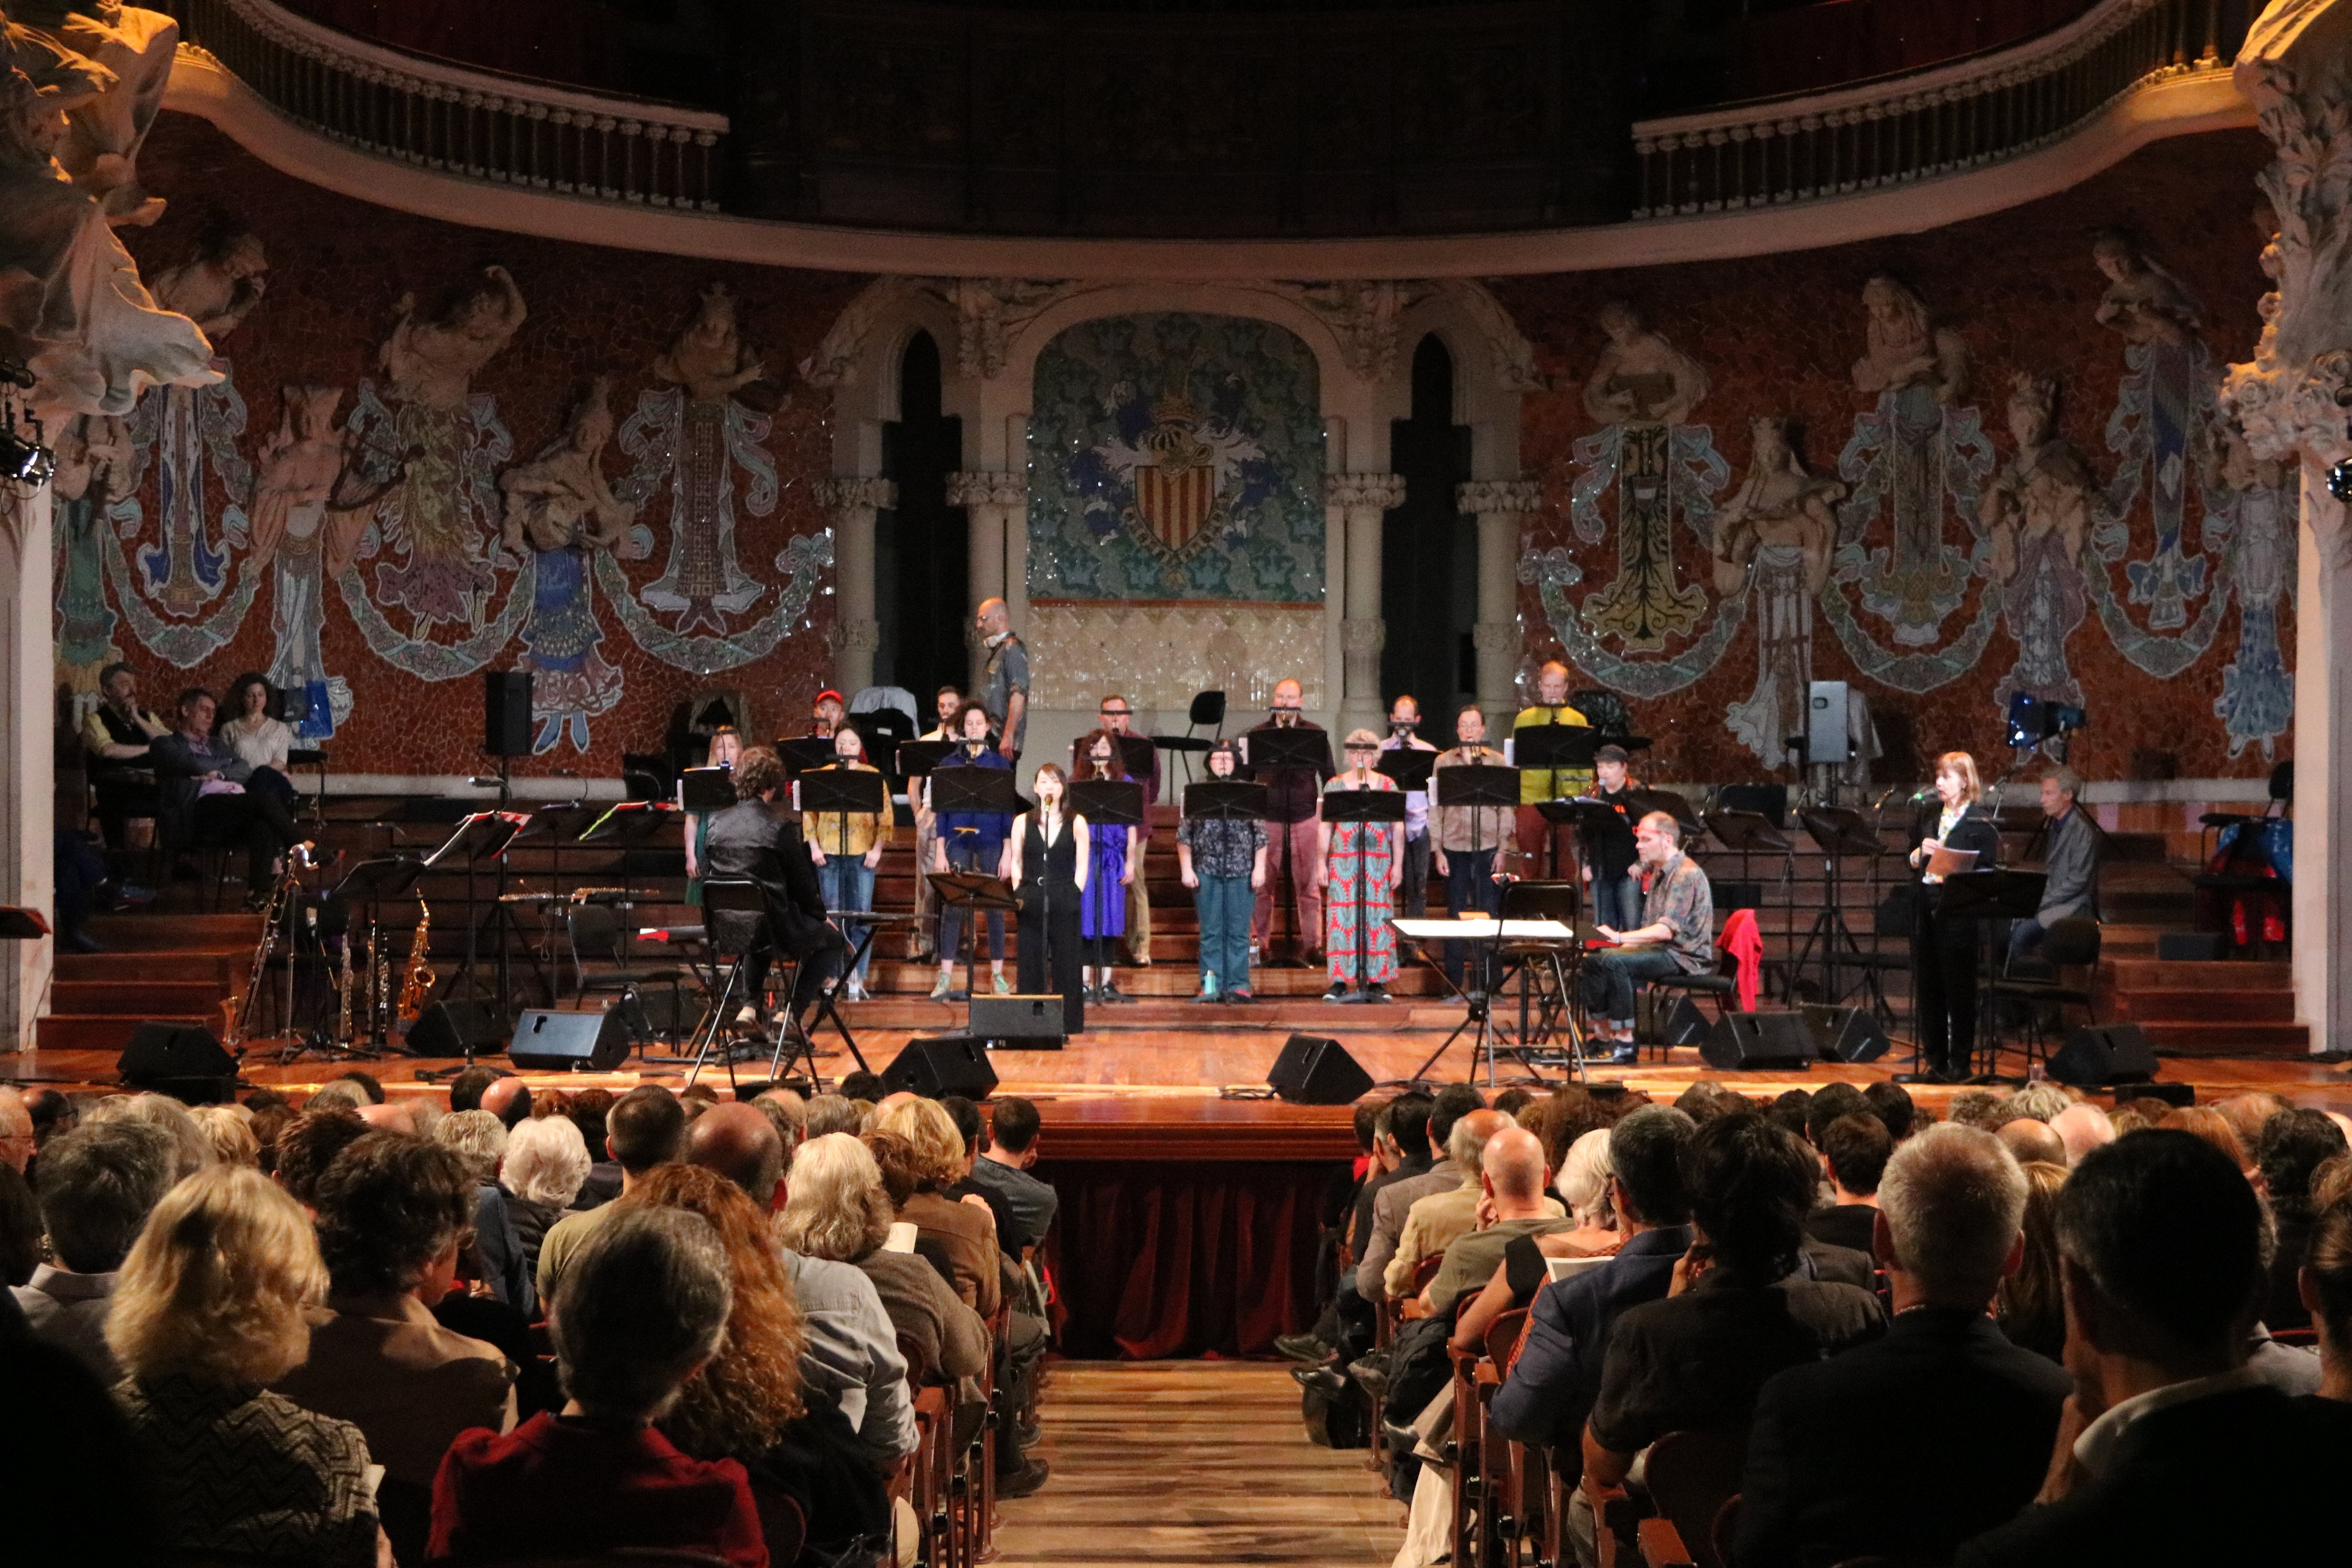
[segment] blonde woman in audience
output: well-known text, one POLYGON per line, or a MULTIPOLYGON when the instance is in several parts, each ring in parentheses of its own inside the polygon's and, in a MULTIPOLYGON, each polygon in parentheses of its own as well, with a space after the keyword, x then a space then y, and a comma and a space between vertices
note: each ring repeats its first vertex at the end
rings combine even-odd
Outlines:
POLYGON ((860 1139, 838 1132, 812 1140, 794 1155, 786 1205, 774 1224, 779 1239, 794 1252, 856 1266, 869 1277, 904 1345, 911 1345, 929 1382, 950 1384, 979 1374, 991 1349, 986 1322, 960 1299, 930 1262, 914 1252, 911 1233, 896 1250, 890 1245, 895 1209, 885 1170, 897 1174, 902 1189, 911 1194, 919 1161, 908 1140, 879 1131, 860 1139))
POLYGON ((539 1251, 546 1232, 575 1200, 587 1179, 593 1163, 578 1126, 568 1116, 551 1115, 523 1120, 509 1133, 500 1180, 512 1195, 507 1206, 522 1246, 526 1269, 535 1275, 539 1251))
POLYGON ((898 1217, 916 1226, 920 1237, 937 1241, 950 1258, 958 1296, 984 1318, 993 1317, 1001 1301, 1001 1270, 992 1215, 984 1204, 961 1203, 943 1195, 944 1190, 961 1181, 970 1168, 964 1142, 949 1112, 935 1100, 910 1098, 877 1113, 874 1129, 906 1139, 919 1163, 917 1191, 901 1207, 898 1217))
POLYGON ((466 1162, 477 1184, 495 1183, 509 1148, 509 1135, 504 1124, 491 1112, 477 1109, 447 1113, 437 1121, 433 1134, 436 1141, 457 1152, 466 1162))
POLYGON ((198 1108, 192 1113, 211 1149, 214 1163, 258 1168, 259 1142, 254 1129, 254 1116, 240 1106, 213 1105, 198 1108))
POLYGON ((2055 1221, 2058 1195, 2068 1176, 2067 1167, 2044 1161, 2021 1165, 2029 1185, 2022 1226, 2024 1246, 2021 1268, 2001 1281, 1995 1298, 1995 1320, 2010 1342, 2055 1361, 2063 1361, 2066 1332, 2055 1221))
POLYGON ((356 1426, 311 1413, 264 1387, 303 1361, 309 1346, 306 1310, 324 1302, 329 1283, 310 1224, 299 1205, 256 1171, 218 1164, 184 1180, 158 1205, 123 1266, 107 1324, 107 1342, 127 1376, 116 1389, 176 1552, 188 1558, 367 1568, 388 1560, 373 1500, 367 1447, 356 1426))

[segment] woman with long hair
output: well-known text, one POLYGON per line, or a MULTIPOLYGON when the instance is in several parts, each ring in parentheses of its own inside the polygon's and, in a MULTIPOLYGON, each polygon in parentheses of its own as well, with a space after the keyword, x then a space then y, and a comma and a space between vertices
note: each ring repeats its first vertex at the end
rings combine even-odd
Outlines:
MULTIPOLYGON (((684 834, 688 883, 687 902, 698 908, 702 901, 702 870, 707 828, 715 813, 688 812, 685 816, 684 834)), ((709 738, 705 766, 732 769, 745 749, 740 732, 731 725, 721 725, 709 738)))
MULTIPOLYGON (((1127 1001, 1111 973, 1124 935, 1129 887, 1141 872, 1143 862, 1140 828, 1131 826, 1096 823, 1087 833, 1089 864, 1087 896, 1081 901, 1082 981, 1087 1000, 1112 1003, 1127 1001)), ((1118 742, 1108 729, 1097 729, 1082 737, 1077 749, 1084 763, 1076 777, 1082 782, 1128 782, 1118 742)))
POLYGON ((1081 978, 1080 908, 1088 884, 1090 855, 1080 853, 1077 846, 1090 842, 1087 818, 1067 811, 1066 777, 1058 765, 1049 763, 1039 767, 1033 783, 1036 809, 1018 816, 1003 851, 1003 875, 1013 885, 1018 899, 1019 972, 1022 993, 1034 995, 1048 989, 1049 962, 1052 987, 1064 996, 1064 1028, 1070 1035, 1083 1034, 1086 991, 1081 978))
POLYGON ((2021 1226, 2025 1245, 2019 1270, 2001 1279, 1995 1298, 1994 1316, 2004 1335, 2012 1342, 2055 1362, 2063 1362, 2066 1331, 2055 1220, 2057 1199, 2069 1173, 2065 1167, 2048 1162, 2029 1162, 2021 1166, 2027 1180, 2027 1201, 2021 1226))
MULTIPOLYGON (((1327 914, 1326 950, 1329 984, 1325 1001, 1386 1001, 1385 985, 1398 975, 1397 936, 1390 922, 1394 912, 1393 896, 1402 879, 1402 823, 1322 823, 1318 824, 1320 848, 1317 875, 1327 914)), ((1380 738, 1368 729, 1357 729, 1344 738, 1345 768, 1324 785, 1324 793, 1345 790, 1395 791, 1396 782, 1375 770, 1380 738)))
POLYGON ((262 673, 248 670, 236 677, 219 710, 215 732, 237 756, 257 772, 269 769, 273 777, 283 784, 282 797, 290 804, 296 793, 289 774, 294 735, 290 727, 268 712, 273 688, 262 673))
POLYGON ((2000 863, 2000 845, 1996 825, 1979 805, 1981 792, 1977 767, 1969 752, 1948 752, 1936 759, 1934 780, 1939 807, 1933 819, 1923 815, 1914 825, 1909 863, 1918 879, 1913 943, 1915 1028, 1924 1081, 1959 1084, 1969 1076, 1977 1026, 1977 977, 1983 923, 1974 916, 1942 912, 1942 876, 1931 868, 1937 850, 1974 852, 1971 869, 1990 869, 2000 863))

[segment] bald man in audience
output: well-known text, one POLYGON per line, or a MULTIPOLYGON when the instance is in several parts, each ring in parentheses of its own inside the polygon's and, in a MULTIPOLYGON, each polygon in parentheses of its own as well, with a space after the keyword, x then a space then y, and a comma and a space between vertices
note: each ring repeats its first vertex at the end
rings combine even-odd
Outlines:
POLYGON ((718 1104, 695 1120, 687 1135, 685 1163, 714 1171, 741 1187, 765 1211, 772 1212, 782 1205, 784 1152, 782 1138, 769 1117, 752 1104, 733 1102, 718 1104))
POLYGON ((2029 1118, 2019 1118, 2002 1124, 1997 1131, 1997 1137, 2021 1163, 2042 1162, 2065 1166, 2069 1163, 2067 1145, 2063 1136, 2048 1123, 2029 1118))
POLYGON ((417 1131, 412 1110, 406 1104, 394 1101, 364 1104, 355 1108, 357 1115, 373 1130, 415 1134, 417 1131))
POLYGON ((1508 1242, 1520 1236, 1538 1237, 1573 1228, 1573 1221, 1558 1214, 1558 1204, 1548 1204, 1543 1189, 1546 1170, 1542 1144, 1532 1132, 1512 1124, 1486 1141, 1481 1157, 1481 1217, 1493 1216, 1479 1228, 1457 1237, 1446 1249, 1439 1269, 1420 1299, 1432 1316, 1447 1311, 1463 1290, 1478 1290, 1495 1275, 1508 1242))
POLYGON ((2093 1150, 2115 1140, 2116 1136, 2112 1121, 2105 1110, 2085 1101, 2075 1105, 2051 1120, 2048 1125, 2063 1140, 2069 1165, 2076 1164, 2093 1150))
POLYGON ((482 1091, 478 1107, 496 1115, 509 1131, 530 1115, 531 1097, 528 1087, 521 1079, 510 1076, 498 1079, 482 1091))
MULTIPOLYGON (((1510 1117, 1493 1110, 1475 1110, 1455 1121, 1447 1139, 1447 1155, 1461 1177, 1452 1187, 1419 1197, 1411 1205, 1394 1253, 1383 1274, 1388 1295, 1400 1297, 1412 1294, 1412 1282, 1423 1258, 1443 1255, 1453 1242, 1474 1228, 1483 1194, 1483 1157, 1486 1147, 1495 1135, 1515 1124, 1510 1117)), ((1565 1215, 1564 1206, 1548 1197, 1549 1214, 1565 1215)))

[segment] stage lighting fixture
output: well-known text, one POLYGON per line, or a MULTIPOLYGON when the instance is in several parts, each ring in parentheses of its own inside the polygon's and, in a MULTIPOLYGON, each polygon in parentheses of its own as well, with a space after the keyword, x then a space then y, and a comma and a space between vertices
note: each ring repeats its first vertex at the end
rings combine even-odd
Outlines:
POLYGON ((2326 477, 2326 487, 2331 495, 2340 502, 2352 502, 2352 457, 2336 461, 2329 469, 2326 477))
POLYGON ((2007 711, 2006 722, 2008 744, 2016 749, 2031 749, 2052 738, 2071 733, 2087 725, 2087 712, 2083 708, 2047 701, 2025 691, 2012 694, 2007 711))
POLYGON ((14 428, 0 428, 0 478, 35 489, 48 481, 54 473, 56 462, 54 451, 38 442, 38 426, 34 425, 34 438, 29 439, 14 428))

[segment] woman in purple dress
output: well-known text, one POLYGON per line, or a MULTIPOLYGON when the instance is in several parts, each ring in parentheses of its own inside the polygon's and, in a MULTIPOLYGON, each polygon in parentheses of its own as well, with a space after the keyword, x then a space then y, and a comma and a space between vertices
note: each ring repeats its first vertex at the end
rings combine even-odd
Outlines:
MULTIPOLYGON (((1141 870, 1140 830, 1126 825, 1095 824, 1089 826, 1089 870, 1081 911, 1082 980, 1087 1000, 1113 1004, 1129 1000, 1118 987, 1111 973, 1125 931, 1128 889, 1141 870)), ((1128 781, 1117 740, 1105 729, 1088 733, 1080 742, 1079 754, 1084 760, 1080 781, 1128 781)))

